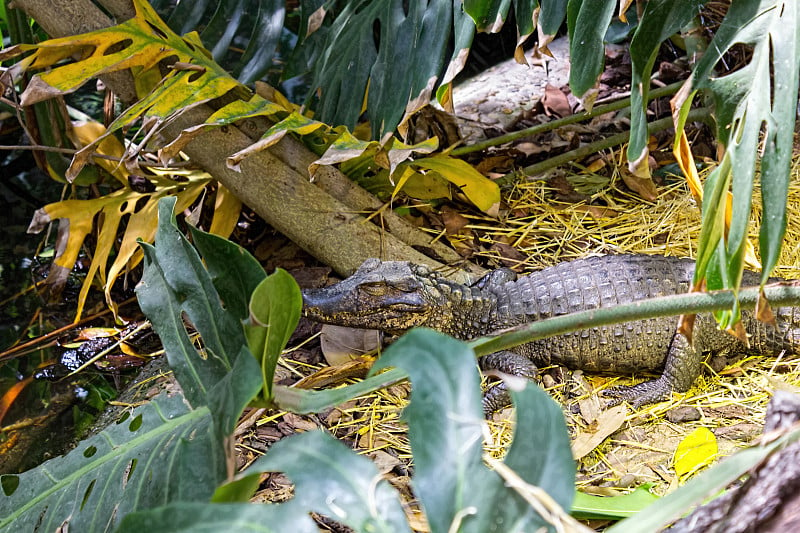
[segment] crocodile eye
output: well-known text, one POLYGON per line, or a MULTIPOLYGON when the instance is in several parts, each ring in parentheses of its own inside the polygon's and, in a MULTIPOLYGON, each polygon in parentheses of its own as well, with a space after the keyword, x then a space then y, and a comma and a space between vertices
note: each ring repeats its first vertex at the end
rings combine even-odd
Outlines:
POLYGON ((391 287, 402 292, 410 293, 416 290, 415 286, 411 282, 405 281, 395 282, 391 283, 391 287))
POLYGON ((372 296, 380 296, 386 294, 387 290, 387 287, 385 283, 378 282, 376 283, 365 283, 360 285, 359 288, 362 291, 372 296))

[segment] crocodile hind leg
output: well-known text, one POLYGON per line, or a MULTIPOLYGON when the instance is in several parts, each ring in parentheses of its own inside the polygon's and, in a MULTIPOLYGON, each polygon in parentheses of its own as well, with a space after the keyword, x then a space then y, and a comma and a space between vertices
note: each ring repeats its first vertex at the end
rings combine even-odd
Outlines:
POLYGON ((698 353, 689 343, 685 336, 676 333, 671 344, 663 372, 658 379, 644 382, 631 386, 623 386, 603 391, 603 395, 617 398, 609 404, 614 405, 627 400, 636 408, 646 404, 654 403, 669 398, 672 392, 685 392, 689 389, 700 374, 702 366, 702 354, 698 353))
MULTIPOLYGON (((538 374, 536 365, 528 357, 511 351, 500 351, 482 357, 478 360, 481 370, 494 370, 510 375, 532 379, 536 378, 538 374)), ((484 414, 488 417, 493 413, 511 405, 511 399, 505 382, 501 382, 491 388, 484 394, 483 401, 484 414)))

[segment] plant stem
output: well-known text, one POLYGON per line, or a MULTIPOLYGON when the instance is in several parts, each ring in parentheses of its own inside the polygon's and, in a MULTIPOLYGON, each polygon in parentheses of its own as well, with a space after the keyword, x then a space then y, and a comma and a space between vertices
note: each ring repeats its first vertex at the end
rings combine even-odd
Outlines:
MULTIPOLYGON (((504 182, 512 179, 517 176, 537 176, 545 171, 611 147, 623 144, 629 140, 630 132, 626 131, 598 141, 594 142, 534 164, 500 178, 504 182)), ((672 127, 673 123, 672 117, 665 117, 648 124, 648 132, 652 134, 672 127)), ((694 121, 705 122, 711 117, 708 108, 698 108, 690 111, 687 119, 690 123, 694 121)))
MULTIPOLYGON (((450 155, 457 156, 479 151, 513 141, 522 138, 546 132, 571 124, 580 122, 611 112, 630 107, 630 96, 611 103, 596 107, 590 112, 575 114, 556 120, 489 139, 472 145, 454 149, 450 155)), ((677 82, 670 85, 652 90, 649 94, 649 100, 676 93, 684 82, 677 82)))
MULTIPOLYGON (((647 299, 606 308, 593 309, 545 319, 515 327, 495 337, 485 337, 471 341, 470 345, 478 356, 512 348, 533 341, 556 335, 602 326, 649 318, 731 309, 737 297, 732 290, 707 292, 697 292, 647 299)), ((778 283, 764 287, 765 296, 771 305, 800 305, 800 287, 787 283, 778 283)), ((742 288, 738 294, 738 301, 743 309, 753 309, 759 297, 759 287, 742 288)))

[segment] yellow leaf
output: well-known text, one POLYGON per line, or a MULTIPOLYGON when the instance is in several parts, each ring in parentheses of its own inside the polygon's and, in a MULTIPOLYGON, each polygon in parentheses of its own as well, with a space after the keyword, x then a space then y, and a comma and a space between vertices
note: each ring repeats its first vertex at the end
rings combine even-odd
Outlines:
MULTIPOLYGON (((178 197, 177 210, 183 210, 190 206, 212 178, 207 174, 185 170, 166 172, 153 169, 154 175, 149 175, 148 179, 155 184, 155 191, 148 193, 140 193, 126 187, 99 198, 83 200, 71 199, 47 205, 36 213, 28 231, 34 233, 41 231, 50 221, 59 220, 56 256, 47 283, 57 292, 74 265, 86 237, 92 229, 95 220, 103 220, 97 231, 97 241, 92 256, 92 261, 79 295, 75 320, 80 318, 90 286, 97 279, 104 285, 107 303, 115 310, 115 305, 111 298, 110 292, 115 280, 126 269, 135 266, 141 259, 141 252, 136 239, 152 242, 157 226, 157 202, 162 197, 172 195, 178 197), (126 220, 125 229, 117 245, 118 231, 123 220, 126 220), (114 257, 111 266, 107 268, 109 257, 114 257), (171 178, 178 174, 182 177, 179 181, 171 178)), ((230 227, 229 223, 222 223, 226 227, 230 227)))
POLYGON ((95 164, 101 167, 114 177, 123 185, 127 185, 129 173, 122 162, 125 155, 125 149, 121 142, 114 136, 106 136, 107 130, 103 125, 98 122, 92 121, 87 122, 75 122, 72 126, 72 133, 75 138, 76 145, 83 147, 95 143, 98 139, 102 139, 96 147, 94 151, 100 154, 110 156, 120 160, 116 161, 102 158, 93 158, 95 164))
POLYGON ((211 224, 209 229, 210 233, 226 237, 232 234, 238 221, 242 203, 236 196, 220 183, 218 183, 215 201, 215 209, 211 224))
POLYGON ((402 189, 405 193, 414 198, 425 200, 444 198, 450 198, 450 188, 447 181, 436 172, 430 172, 423 174, 406 165, 402 165, 401 175, 393 192, 393 197, 402 189))
POLYGON ((445 156, 436 156, 413 161, 411 165, 428 170, 433 170, 455 186, 477 207, 491 216, 497 216, 499 210, 500 194, 499 186, 494 182, 481 174, 470 165, 461 160, 445 156))
MULTIPOLYGON (((151 6, 144 0, 134 0, 137 16, 119 25, 79 35, 50 40, 34 45, 20 45, 0 52, 0 58, 7 59, 29 51, 33 52, 18 63, 25 70, 51 68, 35 76, 21 97, 23 105, 29 105, 56 95, 72 92, 92 77, 130 68, 134 75, 137 88, 144 97, 118 117, 109 127, 106 135, 98 137, 94 143, 100 142, 107 135, 143 116, 156 117, 158 125, 196 105, 235 90, 242 96, 251 94, 210 57, 210 53, 202 48, 196 35, 178 36, 161 20, 151 6), (155 69, 160 61, 169 57, 175 58, 172 69, 163 79, 155 77, 155 69), (159 83, 154 90, 153 81, 159 79, 159 83)), ((75 176, 89 158, 85 153, 80 153, 74 159, 67 175, 68 179, 75 176)), ((93 143, 85 147, 85 152, 93 151, 93 143)))
POLYGON ((681 480, 684 480, 704 467, 710 464, 716 457, 718 453, 718 448, 716 438, 712 432, 706 427, 699 427, 681 441, 676 450, 673 460, 676 473, 681 480))

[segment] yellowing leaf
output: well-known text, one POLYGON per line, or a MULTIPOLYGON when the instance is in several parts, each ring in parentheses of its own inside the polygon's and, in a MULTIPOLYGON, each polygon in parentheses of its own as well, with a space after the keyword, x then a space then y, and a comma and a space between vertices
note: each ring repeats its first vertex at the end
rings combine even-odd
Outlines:
POLYGON ((396 195, 401 189, 411 197, 423 200, 428 200, 451 197, 451 192, 447 181, 436 172, 430 172, 423 174, 415 170, 409 166, 403 165, 400 178, 392 194, 396 195))
POLYGON ((288 133, 293 132, 302 135, 308 135, 320 129, 327 128, 325 124, 310 119, 297 112, 293 112, 276 124, 269 128, 259 141, 252 145, 228 157, 226 163, 228 167, 235 170, 239 170, 239 164, 246 157, 275 144, 288 133))
POLYGON ((215 203, 214 213, 210 227, 208 232, 225 237, 232 234, 238 221, 241 210, 242 203, 236 196, 220 183, 218 183, 215 203))
POLYGON ((114 177, 123 185, 128 185, 127 178, 129 174, 122 161, 125 156, 125 149, 121 142, 115 137, 111 136, 106 136, 107 130, 103 125, 96 121, 80 122, 73 123, 72 130, 77 146, 86 146, 95 143, 98 139, 103 138, 96 147, 94 151, 100 154, 110 156, 119 159, 119 161, 110 160, 103 158, 94 158, 94 163, 101 167, 114 177))
POLYGON ((461 160, 445 156, 435 156, 411 162, 413 166, 428 170, 433 170, 454 185, 477 207, 491 216, 497 216, 499 210, 500 194, 499 186, 494 182, 481 174, 470 165, 461 160))
MULTIPOLYGON (((193 203, 211 179, 208 174, 187 171, 173 172, 182 174, 180 182, 170 179, 166 173, 155 170, 156 174, 147 177, 155 183, 155 191, 151 193, 140 193, 126 187, 99 198, 83 200, 72 199, 50 204, 37 211, 29 228, 29 233, 39 233, 50 221, 59 220, 56 256, 46 282, 57 292, 74 265, 86 237, 93 227, 94 221, 98 214, 102 214, 95 248, 92 255, 93 259, 80 292, 77 307, 76 320, 80 318, 89 289, 96 278, 103 282, 107 302, 113 309, 117 309, 109 294, 113 283, 123 271, 136 265, 141 259, 141 252, 136 239, 152 241, 157 227, 157 202, 162 196, 173 195, 179 198, 176 209, 183 210, 193 203), (124 232, 116 250, 117 234, 123 220, 127 221, 124 232), (111 266, 107 268, 108 258, 114 258, 111 266)), ((230 227, 230 223, 223 223, 224 227, 230 227)))
MULTIPOLYGON (((20 61, 21 68, 29 70, 54 67, 35 76, 22 96, 22 105, 28 105, 56 95, 71 92, 93 77, 120 70, 131 69, 144 98, 121 114, 109 127, 109 134, 143 116, 157 117, 159 124, 191 107, 222 95, 235 88, 245 95, 251 94, 213 60, 208 52, 203 49, 197 36, 190 34, 183 38, 174 33, 159 17, 146 1, 135 0, 136 16, 120 25, 80 35, 48 40, 36 45, 18 45, 0 53, 0 60, 7 59, 28 51, 34 52, 20 61), (172 69, 161 81, 156 91, 152 88, 154 69, 160 61, 169 57, 175 57, 172 69), (76 57, 80 58, 72 62, 61 63, 76 57)), ((79 153, 70 168, 67 178, 74 177, 88 159, 87 155, 79 153)), ((91 143, 83 151, 88 152, 94 149, 91 143)))
POLYGON ((673 458, 675 471, 680 480, 684 480, 709 464, 717 457, 718 449, 716 438, 712 432, 706 427, 699 427, 681 441, 677 448, 673 458))

